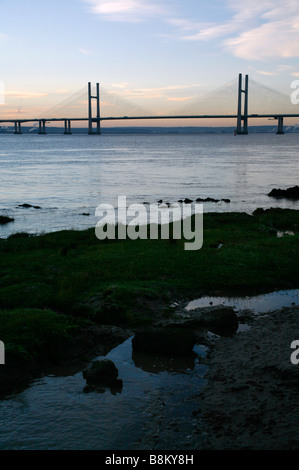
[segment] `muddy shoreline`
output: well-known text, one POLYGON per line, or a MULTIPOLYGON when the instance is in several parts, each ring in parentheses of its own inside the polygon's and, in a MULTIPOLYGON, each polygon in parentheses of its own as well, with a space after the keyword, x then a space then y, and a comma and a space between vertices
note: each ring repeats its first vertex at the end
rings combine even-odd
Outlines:
POLYGON ((197 419, 198 425, 206 430, 205 439, 198 448, 214 450, 237 450, 241 449, 256 450, 299 450, 299 437, 297 432, 299 419, 299 365, 292 364, 290 357, 292 353, 291 344, 294 340, 299 340, 299 307, 288 307, 257 316, 247 330, 230 337, 221 337, 213 345, 204 361, 207 366, 207 384, 198 398, 198 406, 197 419))
MULTIPOLYGON (((164 414, 163 396, 144 442, 140 442, 140 449, 169 449, 164 445, 171 443, 171 449, 216 450, 299 450, 299 439, 297 432, 299 417, 299 365, 292 364, 290 357, 293 351, 290 346, 294 340, 299 340, 299 306, 290 306, 263 314, 253 315, 238 312, 239 325, 245 322, 247 329, 230 336, 218 336, 209 342, 207 355, 200 358, 200 362, 206 366, 206 385, 200 390, 195 389, 192 401, 196 408, 188 418, 193 429, 192 436, 181 429, 175 419, 170 423, 164 414)), ((91 327, 79 333, 71 345, 65 345, 65 359, 64 364, 71 363, 82 369, 97 354, 105 355, 112 349, 132 335, 132 331, 113 326, 91 327)), ((50 364, 44 364, 26 369, 23 364, 17 363, 11 381, 16 393, 27 387, 32 379, 39 374, 45 374, 50 364)), ((185 302, 177 306, 179 312, 186 304, 185 302)))

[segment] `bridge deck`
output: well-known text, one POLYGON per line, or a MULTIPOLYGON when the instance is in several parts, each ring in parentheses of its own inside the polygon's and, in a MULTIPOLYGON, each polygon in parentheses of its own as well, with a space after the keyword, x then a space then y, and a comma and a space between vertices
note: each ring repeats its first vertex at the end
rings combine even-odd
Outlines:
MULTIPOLYGON (((130 116, 108 117, 93 118, 92 121, 95 122, 102 121, 125 120, 141 120, 164 119, 236 119, 238 115, 171 115, 165 116, 130 116)), ((66 117, 62 118, 50 118, 6 119, 0 119, 0 123, 14 123, 16 122, 21 123, 46 121, 49 122, 74 121, 88 121, 89 119, 85 117, 79 118, 73 118, 66 117)), ((244 117, 251 118, 276 118, 299 117, 299 114, 282 114, 278 113, 276 114, 273 113, 269 114, 254 114, 242 115, 242 120, 244 117)))

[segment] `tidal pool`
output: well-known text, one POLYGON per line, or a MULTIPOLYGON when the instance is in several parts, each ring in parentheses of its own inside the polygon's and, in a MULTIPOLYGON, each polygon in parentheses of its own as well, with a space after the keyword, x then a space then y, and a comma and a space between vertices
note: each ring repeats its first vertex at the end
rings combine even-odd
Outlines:
POLYGON ((179 358, 132 353, 131 337, 105 356, 113 361, 118 369, 120 379, 124 382, 119 390, 104 389, 101 393, 97 392, 83 393, 86 383, 82 375, 82 370, 65 369, 55 370, 43 377, 33 381, 27 389, 0 402, 0 449, 28 449, 32 450, 41 449, 94 450, 105 449, 122 450, 141 449, 196 449, 201 433, 194 433, 195 421, 192 417, 192 412, 197 409, 195 398, 204 383, 205 366, 200 364, 199 357, 205 355, 206 347, 196 345, 191 355, 179 358))
POLYGON ((202 307, 205 307, 213 305, 220 305, 231 306, 237 311, 248 309, 257 314, 262 313, 266 313, 273 310, 294 305, 299 305, 299 289, 293 289, 291 290, 282 290, 256 296, 234 297, 220 297, 216 296, 212 297, 202 297, 189 302, 186 308, 187 311, 202 307))

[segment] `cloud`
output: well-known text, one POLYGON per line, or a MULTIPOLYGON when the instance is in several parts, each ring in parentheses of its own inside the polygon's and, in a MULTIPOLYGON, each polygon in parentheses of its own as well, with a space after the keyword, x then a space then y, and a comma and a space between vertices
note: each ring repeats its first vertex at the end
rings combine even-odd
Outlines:
POLYGON ((164 9, 158 2, 156 3, 149 0, 84 0, 91 5, 91 11, 96 14, 101 15, 105 19, 111 21, 134 22, 138 22, 150 17, 154 17, 163 14, 164 9))
POLYGON ((112 85, 113 87, 123 89, 127 87, 128 83, 123 82, 121 83, 113 83, 112 85))
POLYGON ((52 93, 59 94, 63 94, 70 93, 70 90, 66 89, 57 89, 52 93))
POLYGON ((294 20, 289 19, 285 20, 273 21, 265 24, 261 26, 247 31, 234 38, 227 40, 223 43, 231 49, 235 56, 242 58, 259 60, 267 58, 275 57, 290 58, 299 56, 298 44, 299 38, 299 30, 297 31, 294 27, 294 20))
POLYGON ((48 96, 47 93, 37 92, 18 91, 7 91, 6 90, 5 95, 8 96, 19 98, 38 98, 48 96))
POLYGON ((258 70, 260 71, 255 71, 259 74, 267 76, 274 76, 278 74, 275 72, 266 71, 258 70))
POLYGON ((119 90, 117 91, 109 91, 110 96, 114 94, 118 96, 129 97, 135 97, 147 99, 152 99, 165 98, 169 101, 179 101, 184 100, 190 97, 182 98, 172 95, 176 92, 179 92, 183 90, 188 90, 202 86, 200 84, 180 85, 169 85, 161 87, 145 88, 136 88, 132 89, 126 88, 126 84, 113 84, 118 86, 119 90))
POLYGON ((182 97, 168 97, 167 100, 170 101, 175 101, 182 102, 187 101, 196 97, 196 95, 192 95, 194 96, 182 97))
POLYGON ((80 52, 85 55, 92 55, 93 53, 93 52, 87 49, 83 48, 79 48, 79 52, 80 52))
POLYGON ((170 19, 167 21, 181 30, 179 38, 186 41, 205 41, 218 40, 220 45, 242 59, 254 60, 262 60, 275 57, 290 58, 299 56, 299 17, 298 0, 229 0, 226 4, 232 16, 226 21, 201 24, 195 21, 170 19))

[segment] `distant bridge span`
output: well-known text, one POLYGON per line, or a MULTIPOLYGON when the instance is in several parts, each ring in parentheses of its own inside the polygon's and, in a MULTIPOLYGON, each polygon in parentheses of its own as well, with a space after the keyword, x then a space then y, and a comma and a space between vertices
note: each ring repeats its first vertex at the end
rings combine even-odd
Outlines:
POLYGON ((245 76, 245 88, 242 90, 242 74, 239 74, 237 111, 237 114, 214 114, 182 115, 134 116, 102 117, 100 114, 100 100, 99 83, 96 84, 96 95, 92 97, 91 90, 91 82, 88 83, 88 117, 67 117, 20 119, 0 119, 0 123, 13 123, 15 128, 14 134, 22 134, 21 124, 28 123, 39 122, 39 134, 46 134, 46 122, 64 122, 64 134, 72 134, 71 129, 71 122, 88 121, 88 134, 101 134, 101 121, 108 121, 134 120, 189 119, 237 119, 236 134, 248 134, 248 119, 255 118, 266 118, 278 120, 277 134, 284 134, 283 125, 283 118, 290 118, 299 117, 299 114, 282 113, 258 114, 248 114, 248 75, 245 76), (92 100, 96 99, 96 117, 92 117, 92 100), (242 111, 242 92, 245 96, 242 111), (92 128, 95 122, 96 128, 92 128))

